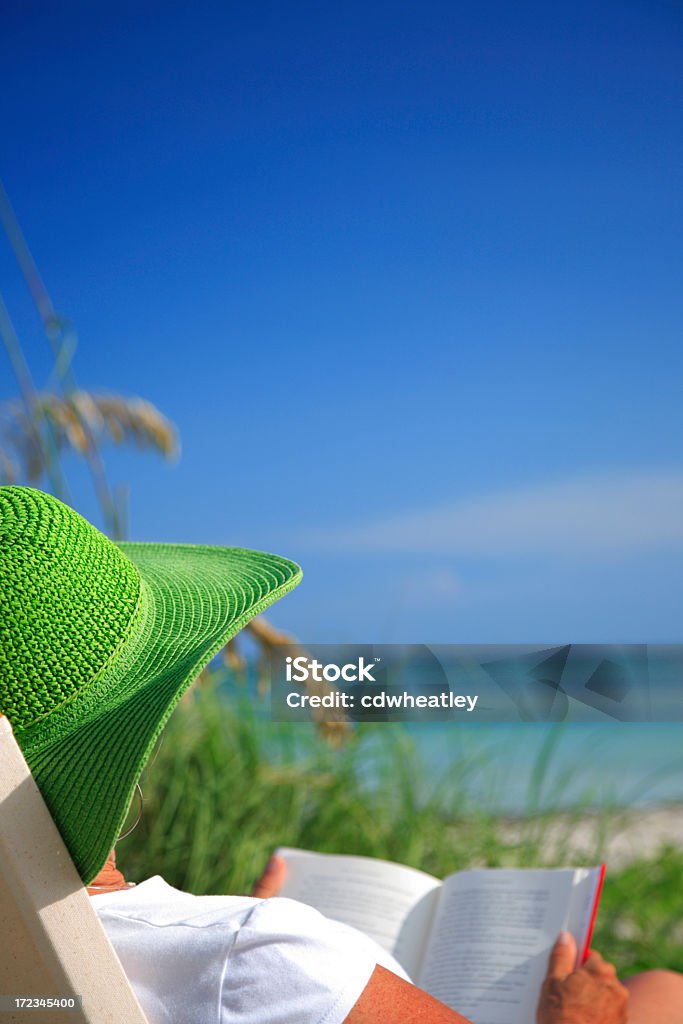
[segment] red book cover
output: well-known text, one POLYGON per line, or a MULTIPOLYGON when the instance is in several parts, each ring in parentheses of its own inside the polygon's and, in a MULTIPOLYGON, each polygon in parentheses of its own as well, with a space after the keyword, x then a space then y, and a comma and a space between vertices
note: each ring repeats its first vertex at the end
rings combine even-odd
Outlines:
POLYGON ((584 947, 579 960, 581 966, 586 960, 590 950, 590 944, 594 928, 596 918, 606 870, 606 865, 602 864, 600 868, 600 872, 596 888, 591 916, 586 935, 584 947))

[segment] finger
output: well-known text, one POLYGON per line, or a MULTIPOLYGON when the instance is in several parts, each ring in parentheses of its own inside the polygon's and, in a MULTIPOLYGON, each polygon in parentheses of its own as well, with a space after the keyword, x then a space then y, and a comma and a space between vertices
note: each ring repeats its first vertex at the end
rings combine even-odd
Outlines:
POLYGON ((563 980, 574 971, 576 964, 577 950, 575 940, 569 932, 563 931, 559 935, 551 951, 546 978, 563 980))
POLYGON ((602 977, 616 977, 616 971, 613 965, 603 959, 601 955, 596 951, 591 951, 583 965, 583 968, 592 974, 602 977))
POLYGON ((285 881, 287 872, 286 864, 283 858, 276 854, 273 854, 268 862, 262 875, 253 888, 252 896, 263 899, 272 897, 278 895, 285 881))

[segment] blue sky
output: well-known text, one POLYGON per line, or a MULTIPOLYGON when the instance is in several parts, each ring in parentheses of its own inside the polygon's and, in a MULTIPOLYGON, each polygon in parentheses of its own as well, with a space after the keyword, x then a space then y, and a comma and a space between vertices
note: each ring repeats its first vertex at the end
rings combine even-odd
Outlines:
MULTIPOLYGON (((179 427, 184 452, 174 467, 142 454, 107 452, 111 478, 130 482, 132 537, 271 548, 302 562, 305 582, 271 614, 276 623, 311 641, 500 642, 680 641, 683 588, 682 274, 683 4, 667 0, 573 3, 267 4, 5 4, 0 19, 3 141, 0 172, 56 307, 75 322, 80 340, 74 366, 80 386, 140 395, 156 403, 179 427)), ((8 246, 0 243, 1 288, 39 384, 50 374, 47 347, 8 246)), ((82 471, 72 466, 73 500, 86 515, 98 515, 82 471)), ((17 391, 5 355, 0 352, 0 398, 17 391)))

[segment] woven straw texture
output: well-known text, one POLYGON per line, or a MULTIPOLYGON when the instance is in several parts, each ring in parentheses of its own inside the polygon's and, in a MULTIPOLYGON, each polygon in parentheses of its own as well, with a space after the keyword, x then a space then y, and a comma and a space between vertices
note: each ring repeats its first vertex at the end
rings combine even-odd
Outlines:
POLYGON ((8 716, 27 761, 85 883, 91 881, 102 867, 121 829, 136 782, 171 711, 201 669, 221 647, 251 619, 298 584, 302 572, 296 564, 281 557, 242 549, 162 544, 112 543, 78 514, 49 495, 28 488, 0 487, 0 710, 8 716))

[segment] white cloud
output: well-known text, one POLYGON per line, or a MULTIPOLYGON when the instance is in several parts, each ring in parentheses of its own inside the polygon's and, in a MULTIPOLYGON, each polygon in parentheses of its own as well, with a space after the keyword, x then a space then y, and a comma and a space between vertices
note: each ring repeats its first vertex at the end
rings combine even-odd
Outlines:
POLYGON ((319 550, 466 555, 517 555, 521 554, 596 555, 683 547, 683 470, 639 470, 586 476, 508 490, 485 496, 465 498, 445 504, 358 525, 308 531, 299 541, 319 550))

